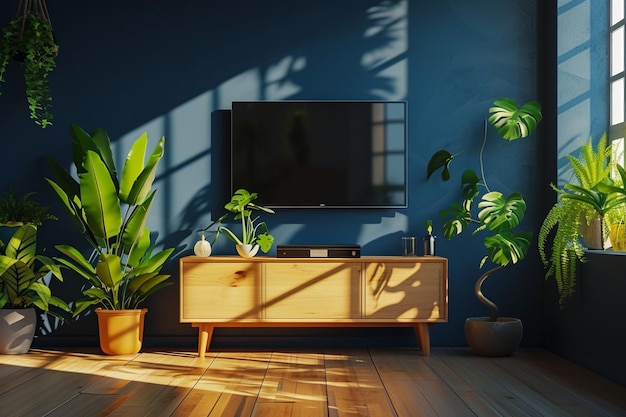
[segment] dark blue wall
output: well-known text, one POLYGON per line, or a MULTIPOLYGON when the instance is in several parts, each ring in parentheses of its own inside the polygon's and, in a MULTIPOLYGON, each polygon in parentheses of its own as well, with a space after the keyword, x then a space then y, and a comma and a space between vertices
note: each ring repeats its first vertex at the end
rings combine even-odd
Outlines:
MULTIPOLYGON (((54 125, 43 130, 28 121, 21 70, 13 63, 0 97, 0 137, 4 144, 0 191, 12 186, 21 191, 40 191, 40 197, 51 204, 62 220, 42 226, 42 243, 51 253, 57 243, 80 244, 81 240, 43 180, 50 174, 43 158, 48 155, 69 165, 69 123, 76 123, 89 130, 101 125, 119 145, 118 156, 124 155, 133 139, 146 129, 153 145, 162 134, 166 137, 166 152, 157 181, 159 190, 150 221, 162 244, 178 247, 178 256, 189 254, 197 232, 222 212, 228 178, 224 172, 226 139, 222 128, 232 99, 406 99, 409 104, 409 208, 400 210, 282 210, 267 220, 279 243, 359 243, 365 255, 400 255, 402 235, 422 235, 424 219, 432 219, 439 230, 438 211, 459 197, 455 185, 425 180, 426 164, 431 154, 441 148, 466 151, 456 160, 456 175, 466 167, 477 168, 483 121, 493 100, 507 95, 519 102, 540 98, 538 84, 540 79, 537 1, 457 0, 430 2, 351 0, 320 0, 312 2, 238 0, 228 1, 123 1, 91 2, 68 0, 48 4, 60 49, 57 68, 50 78, 54 95, 54 125)), ((453 241, 438 240, 438 254, 449 258, 449 323, 436 326, 431 333, 434 346, 464 346, 463 324, 466 317, 487 313, 473 295, 473 284, 480 274, 479 263, 484 254, 480 238, 465 235, 453 241)), ((536 231, 542 215, 536 184, 543 182, 537 157, 543 139, 540 135, 510 144, 492 139, 486 152, 486 170, 491 186, 504 192, 523 191, 529 205, 526 228, 536 231)), ((490 278, 483 290, 500 305, 502 314, 521 317, 525 324, 524 344, 539 345, 542 270, 534 249, 527 260, 490 278)), ((194 330, 178 323, 178 285, 171 286, 150 300, 146 336, 162 343, 166 336, 175 336, 172 342, 193 340, 194 330)), ((60 327, 52 333, 70 344, 95 335, 92 316, 60 327)), ((382 337, 400 344, 415 344, 413 335, 395 329, 382 337)), ((17 1, 0 3, 0 21, 4 24, 14 13, 17 1)), ((78 293, 81 283, 70 278, 62 291, 69 296, 78 293)), ((216 334, 216 342, 245 339, 240 332, 216 334)), ((235 253, 225 239, 215 247, 215 253, 235 253)), ((372 335, 356 331, 352 336, 367 341, 372 335)), ((173 261, 169 268, 177 281, 177 264, 173 261)))

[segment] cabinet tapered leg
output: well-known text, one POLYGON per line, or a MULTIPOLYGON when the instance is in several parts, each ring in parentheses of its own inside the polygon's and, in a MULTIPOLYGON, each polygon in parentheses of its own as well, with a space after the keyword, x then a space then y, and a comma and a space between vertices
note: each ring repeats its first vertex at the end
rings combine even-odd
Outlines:
POLYGON ((192 326, 199 328, 198 347, 198 354, 200 358, 204 358, 207 351, 210 345, 214 328, 214 326, 210 324, 204 323, 193 323, 192 326))
POLYGON ((427 323, 418 323, 415 327, 415 331, 424 356, 430 356, 430 345, 429 324, 427 323))

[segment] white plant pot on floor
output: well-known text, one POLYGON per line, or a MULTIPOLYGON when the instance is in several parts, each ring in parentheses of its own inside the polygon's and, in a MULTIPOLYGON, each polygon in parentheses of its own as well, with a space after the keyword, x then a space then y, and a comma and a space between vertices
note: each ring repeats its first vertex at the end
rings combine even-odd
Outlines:
POLYGON ((0 309, 0 354, 23 354, 28 352, 31 346, 34 337, 37 321, 36 309, 32 308, 25 309, 0 309))

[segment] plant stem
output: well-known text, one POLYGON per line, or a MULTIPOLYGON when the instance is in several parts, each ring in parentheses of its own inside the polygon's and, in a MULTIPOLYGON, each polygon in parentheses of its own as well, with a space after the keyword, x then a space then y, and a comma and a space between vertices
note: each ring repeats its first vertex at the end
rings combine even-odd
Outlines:
POLYGON ((486 145, 488 130, 488 122, 486 118, 484 121, 484 136, 483 141, 479 155, 480 167, 482 181, 484 186, 488 193, 490 191, 486 181, 484 172, 483 155, 486 145))
POLYGON ((475 294, 479 301, 483 303, 489 309, 491 313, 490 317, 491 321, 497 321, 498 313, 499 311, 497 306, 483 295, 481 288, 484 281, 488 278, 490 274, 491 274, 505 267, 502 265, 500 265, 486 272, 480 277, 476 283, 475 288, 475 294))

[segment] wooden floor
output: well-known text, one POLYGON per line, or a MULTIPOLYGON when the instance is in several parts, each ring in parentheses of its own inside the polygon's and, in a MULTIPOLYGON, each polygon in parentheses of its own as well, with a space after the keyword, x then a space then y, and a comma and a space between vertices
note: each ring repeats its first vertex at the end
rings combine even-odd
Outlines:
POLYGON ((9 417, 164 416, 302 417, 335 416, 408 417, 431 416, 459 417, 468 416, 626 416, 626 387, 615 384, 542 349, 522 349, 510 358, 481 358, 470 355, 467 349, 449 349, 433 348, 430 357, 423 357, 418 350, 404 349, 297 351, 231 351, 209 352, 203 361, 194 352, 171 350, 153 351, 127 356, 108 356, 82 350, 33 350, 25 355, 0 355, 0 415, 9 417))

